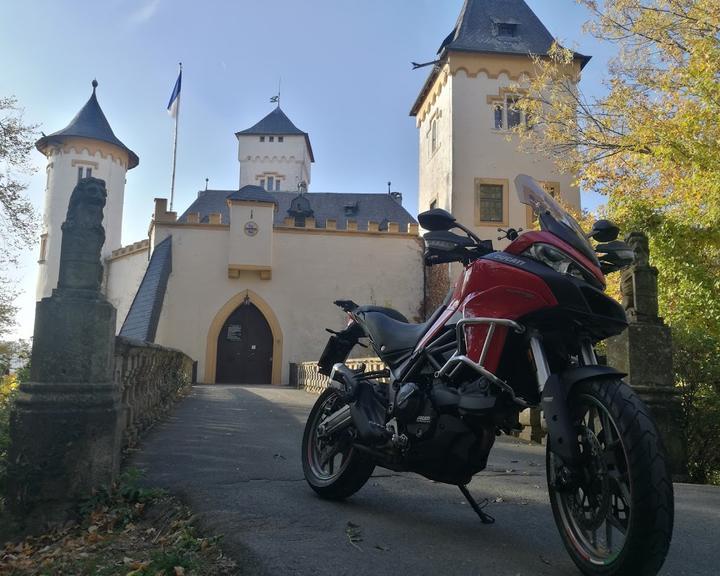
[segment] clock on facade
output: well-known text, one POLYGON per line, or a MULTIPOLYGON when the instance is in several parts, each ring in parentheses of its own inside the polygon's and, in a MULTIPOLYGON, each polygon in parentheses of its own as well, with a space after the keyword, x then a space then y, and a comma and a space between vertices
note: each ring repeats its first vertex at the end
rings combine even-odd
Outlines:
POLYGON ((245 234, 249 236, 255 236, 258 232, 258 226, 255 222, 251 221, 250 221, 245 224, 244 229, 245 234))

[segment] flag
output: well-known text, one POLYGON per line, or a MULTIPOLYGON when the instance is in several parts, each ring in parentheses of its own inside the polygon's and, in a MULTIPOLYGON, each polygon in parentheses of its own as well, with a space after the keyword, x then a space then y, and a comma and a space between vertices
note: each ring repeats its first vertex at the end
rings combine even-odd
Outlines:
POLYGON ((273 103, 279 103, 279 95, 278 95, 271 97, 270 102, 273 103))
POLYGON ((180 70, 179 74, 170 98, 167 108, 169 114, 174 118, 176 117, 179 105, 181 86, 182 74, 182 70, 180 70))

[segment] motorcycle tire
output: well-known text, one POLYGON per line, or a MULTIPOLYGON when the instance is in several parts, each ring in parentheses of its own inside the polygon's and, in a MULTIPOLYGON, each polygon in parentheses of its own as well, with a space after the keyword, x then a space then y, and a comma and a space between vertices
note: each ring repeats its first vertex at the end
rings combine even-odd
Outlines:
POLYGON ((547 457, 548 486, 553 514, 565 547, 578 568, 587 576, 655 576, 665 561, 672 535, 674 515, 673 488, 665 451, 655 423, 646 406, 629 386, 620 380, 602 380, 581 381, 572 390, 568 399, 570 411, 578 433, 577 438, 581 453, 581 464, 574 469, 564 466, 560 457, 553 453, 548 442, 547 457))
POLYGON ((371 458, 353 446, 354 437, 352 427, 339 432, 332 438, 321 439, 318 434, 318 427, 324 418, 341 408, 344 404, 339 392, 329 387, 320 396, 311 410, 306 424, 302 442, 302 462, 305 479, 313 490, 324 499, 342 500, 357 492, 367 481, 374 471, 375 465, 371 458))

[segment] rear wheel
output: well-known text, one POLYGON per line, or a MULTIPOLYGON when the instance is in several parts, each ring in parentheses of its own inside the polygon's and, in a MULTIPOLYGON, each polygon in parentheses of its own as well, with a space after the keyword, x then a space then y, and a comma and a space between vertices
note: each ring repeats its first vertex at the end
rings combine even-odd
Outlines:
POLYGON ((548 486, 553 513, 564 543, 572 558, 583 573, 593 576, 648 576, 657 574, 665 559, 672 535, 674 512, 673 490, 664 449, 654 422, 647 408, 627 384, 619 380, 589 380, 576 384, 568 400, 577 435, 576 439, 581 456, 579 466, 569 467, 548 446, 547 457, 548 486))
POLYGON ((332 388, 328 388, 320 396, 313 407, 306 423, 302 444, 302 461, 305 478, 311 488, 321 496, 330 499, 343 499, 353 494, 365 484, 373 472, 375 465, 368 455, 362 453, 353 446, 354 436, 352 426, 336 433, 329 435, 323 434, 321 425, 325 419, 345 405, 339 393, 332 388))

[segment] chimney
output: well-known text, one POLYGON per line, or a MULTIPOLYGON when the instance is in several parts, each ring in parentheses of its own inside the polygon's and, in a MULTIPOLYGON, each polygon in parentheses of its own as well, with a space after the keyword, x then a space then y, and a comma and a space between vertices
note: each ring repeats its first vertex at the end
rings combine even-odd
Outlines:
POLYGON ((400 205, 402 205, 402 193, 395 191, 393 192, 389 192, 389 194, 393 199, 396 202, 400 205))

